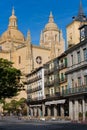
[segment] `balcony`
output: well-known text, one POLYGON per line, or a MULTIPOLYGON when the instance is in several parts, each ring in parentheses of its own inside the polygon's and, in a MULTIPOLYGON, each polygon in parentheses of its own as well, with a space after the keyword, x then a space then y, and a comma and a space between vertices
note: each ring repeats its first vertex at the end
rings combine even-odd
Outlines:
POLYGON ((59 70, 61 70, 65 68, 67 68, 67 64, 65 63, 61 63, 63 64, 59 65, 59 70))
POLYGON ((86 60, 79 63, 75 64, 74 64, 71 66, 69 66, 66 72, 66 74, 70 73, 74 71, 76 71, 83 68, 87 67, 87 61, 86 60))
POLYGON ((78 87, 80 86, 76 87, 67 89, 62 92, 62 96, 70 96, 74 95, 83 94, 87 93, 87 85, 81 85, 83 86, 78 87))
POLYGON ((56 92, 55 94, 46 94, 46 99, 52 99, 50 98, 60 97, 60 92, 56 92))
POLYGON ((29 80, 28 79, 28 84, 30 84, 37 81, 41 79, 41 76, 37 76, 33 78, 29 80))
POLYGON ((54 86, 54 80, 50 81, 45 82, 45 87, 49 87, 54 86))
POLYGON ((67 82, 67 78, 65 76, 64 78, 60 78, 59 81, 60 84, 67 82))
POLYGON ((37 96, 39 97, 28 98, 27 100, 28 102, 37 101, 43 100, 45 98, 42 96, 37 96))
POLYGON ((38 91, 39 91, 43 88, 40 86, 27 90, 28 95, 30 93, 32 93, 38 91))
POLYGON ((54 67, 50 68, 49 70, 49 68, 45 70, 45 75, 48 75, 53 73, 54 71, 54 67))

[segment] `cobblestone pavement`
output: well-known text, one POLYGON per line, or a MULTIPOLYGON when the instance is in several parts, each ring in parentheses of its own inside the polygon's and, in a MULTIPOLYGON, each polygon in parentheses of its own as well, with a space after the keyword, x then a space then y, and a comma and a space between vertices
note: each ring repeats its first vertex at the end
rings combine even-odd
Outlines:
POLYGON ((18 119, 16 116, 15 118, 11 117, 9 118, 5 118, 0 120, 0 130, 87 130, 87 125, 85 124, 76 123, 72 123, 65 121, 67 122, 63 121, 43 121, 33 120, 35 121, 31 120, 32 121, 27 120, 23 121, 25 120, 18 120, 18 119))

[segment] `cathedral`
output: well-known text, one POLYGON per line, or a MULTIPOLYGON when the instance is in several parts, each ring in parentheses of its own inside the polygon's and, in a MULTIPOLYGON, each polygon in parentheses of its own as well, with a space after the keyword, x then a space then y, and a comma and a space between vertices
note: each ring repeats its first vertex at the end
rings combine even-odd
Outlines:
POLYGON ((62 35, 62 31, 58 29, 56 22, 55 24, 54 19, 51 11, 48 23, 46 25, 42 32, 41 30, 40 40, 40 44, 37 46, 32 44, 30 33, 30 31, 27 32, 27 37, 25 38, 23 34, 18 30, 17 17, 15 16, 15 12, 13 7, 12 11, 12 14, 9 19, 9 22, 7 30, 4 32, 3 33, 0 38, 0 58, 5 58, 14 63, 13 65, 18 69, 20 69, 23 74, 27 74, 29 73, 36 68, 40 67, 41 66, 48 61, 58 56, 62 53, 64 52, 64 40, 62 35))
MULTIPOLYGON (((48 61, 58 56, 62 53, 64 52, 64 40, 62 35, 62 31, 58 29, 56 22, 55 24, 54 19, 51 11, 48 22, 45 26, 45 27, 41 33, 40 38, 40 42, 38 46, 32 44, 31 38, 30 31, 27 32, 27 37, 25 38, 22 32, 21 33, 19 29, 18 31, 17 17, 15 15, 15 11, 13 7, 12 11, 12 15, 9 18, 9 22, 7 30, 0 36, 0 58, 8 59, 9 61, 13 62, 13 66, 18 69, 20 69, 23 75, 29 74, 31 72, 35 69, 41 66, 48 61)), ((16 97, 13 98, 17 100, 18 100, 23 97, 27 98, 27 96, 26 91, 21 91, 19 95, 16 97)), ((23 76, 21 82, 25 82, 25 76, 23 76)), ((26 85, 25 88, 26 90, 26 85)))

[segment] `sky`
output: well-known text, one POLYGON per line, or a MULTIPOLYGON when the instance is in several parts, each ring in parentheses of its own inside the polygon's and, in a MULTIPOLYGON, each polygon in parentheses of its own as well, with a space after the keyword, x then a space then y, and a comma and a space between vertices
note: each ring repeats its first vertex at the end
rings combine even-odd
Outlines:
MULTIPOLYGON (((57 25, 59 29, 61 29, 63 33, 63 36, 66 40, 66 26, 72 21, 72 17, 75 16, 77 16, 78 13, 80 0, 0 0, 0 35, 1 37, 2 33, 6 31, 8 27, 9 17, 10 17, 12 12, 12 8, 14 7, 15 11, 15 15, 17 16, 18 22, 18 29, 23 33, 26 38, 27 34, 27 31, 30 30, 31 35, 31 39, 32 43, 38 45, 40 40, 40 36, 41 30, 43 30, 45 26, 48 22, 48 18, 51 10, 54 17, 54 20, 57 25)), ((82 3, 85 14, 87 15, 87 0, 82 0, 82 3)))

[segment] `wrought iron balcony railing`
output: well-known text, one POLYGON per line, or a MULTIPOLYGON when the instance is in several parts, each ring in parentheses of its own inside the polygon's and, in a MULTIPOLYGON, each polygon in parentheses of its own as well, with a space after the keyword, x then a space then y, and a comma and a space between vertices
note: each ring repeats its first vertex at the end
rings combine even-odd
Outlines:
POLYGON ((32 93, 38 91, 39 91, 43 88, 41 86, 37 86, 37 87, 30 89, 27 90, 28 95, 30 93, 32 93))
POLYGON ((67 64, 65 63, 61 63, 63 64, 59 65, 59 70, 66 68, 67 68, 67 64))
POLYGON ((62 93, 63 96, 68 96, 82 94, 87 93, 87 85, 83 85, 81 86, 75 87, 64 90, 62 93))
POLYGON ((46 94, 46 99, 55 98, 56 97, 60 97, 61 93, 60 95, 60 92, 56 92, 55 94, 46 94))
POLYGON ((60 78, 59 81, 60 84, 66 82, 67 80, 67 78, 65 76, 64 78, 60 78))

